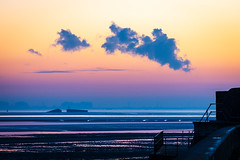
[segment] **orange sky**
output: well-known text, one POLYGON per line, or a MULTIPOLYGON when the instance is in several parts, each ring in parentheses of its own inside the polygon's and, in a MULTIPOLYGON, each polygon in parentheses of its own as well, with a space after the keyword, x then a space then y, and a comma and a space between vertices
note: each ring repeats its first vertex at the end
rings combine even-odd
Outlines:
MULTIPOLYGON (((38 95, 37 91, 40 87, 49 96, 54 93, 47 90, 47 85, 53 85, 60 88, 62 93, 69 84, 72 88, 84 86, 88 94, 87 100, 102 95, 100 91, 91 87, 98 86, 100 90, 102 85, 109 85, 109 94, 106 94, 106 99, 110 94, 121 95, 128 92, 128 85, 136 87, 143 91, 153 89, 148 94, 152 95, 157 94, 162 95, 167 92, 176 90, 177 96, 186 93, 186 99, 190 92, 197 97, 199 92, 214 96, 214 90, 227 90, 232 87, 240 86, 240 49, 239 45, 240 39, 240 1, 236 0, 229 1, 225 0, 215 1, 201 1, 179 0, 161 1, 157 0, 143 1, 136 0, 126 1, 105 0, 101 1, 93 0, 48 1, 16 0, 1 0, 0 5, 0 18, 1 24, 0 35, 0 84, 3 91, 0 96, 0 100, 14 102, 23 99, 27 100, 32 90, 19 91, 19 88, 30 85, 35 85, 34 95, 38 95), (191 61, 192 70, 188 73, 181 70, 173 70, 166 65, 162 66, 158 63, 150 60, 146 57, 117 51, 109 56, 101 46, 107 37, 112 34, 109 28, 113 21, 122 28, 130 28, 138 33, 151 36, 153 28, 161 28, 168 37, 175 39, 180 50, 178 56, 191 61), (74 34, 86 40, 91 46, 87 48, 72 52, 64 52, 60 46, 53 46, 61 29, 69 29, 74 34), (71 73, 41 74, 32 72, 55 70, 90 70, 95 68, 123 69, 127 71, 79 71, 71 73), (27 52, 31 47, 43 55, 39 56, 27 52), (156 85, 156 89, 150 87, 156 85)), ((134 88, 129 98, 139 91, 134 88)), ((69 97, 69 101, 76 100, 69 97)), ((71 93, 70 89, 67 93, 71 93)))

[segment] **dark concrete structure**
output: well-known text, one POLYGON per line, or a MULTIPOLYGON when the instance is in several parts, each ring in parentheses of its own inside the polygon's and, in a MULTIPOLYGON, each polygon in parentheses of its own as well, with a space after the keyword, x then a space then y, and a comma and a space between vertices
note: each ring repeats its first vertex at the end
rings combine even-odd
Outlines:
POLYGON ((196 144, 191 147, 188 151, 179 155, 175 160, 239 160, 240 156, 240 126, 228 126, 230 127, 225 127, 217 130, 213 132, 208 136, 200 141, 196 144))
POLYGON ((191 159, 200 160, 234 160, 240 159, 240 88, 233 88, 228 91, 216 91, 216 103, 212 103, 207 109, 202 118, 199 122, 194 122, 194 134, 193 145, 188 152, 183 153, 176 158, 179 160, 193 160, 191 159), (212 104, 216 105, 216 120, 212 121, 209 121, 209 117, 211 114, 210 108, 212 104))
POLYGON ((194 144, 201 140, 203 138, 210 134, 218 129, 225 127, 230 126, 240 125, 240 88, 233 88, 228 91, 217 91, 216 94, 216 103, 214 103, 216 106, 216 120, 214 121, 208 121, 208 116, 210 116, 210 106, 209 106, 200 122, 193 122, 194 124, 194 144))
POLYGON ((240 88, 233 88, 228 91, 217 91, 216 94, 216 120, 219 121, 224 121, 229 122, 240 123, 240 88))

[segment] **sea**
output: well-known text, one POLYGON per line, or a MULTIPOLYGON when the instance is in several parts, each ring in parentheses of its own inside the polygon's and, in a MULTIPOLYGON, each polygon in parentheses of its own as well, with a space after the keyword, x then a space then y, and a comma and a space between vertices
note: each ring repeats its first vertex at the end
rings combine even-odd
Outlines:
MULTIPOLYGON (((8 159, 14 159, 14 154, 18 154, 18 157, 25 156, 35 154, 35 159, 58 159, 59 155, 63 159, 144 159, 148 159, 149 154, 153 152, 153 140, 154 136, 162 131, 166 133, 188 133, 193 132, 193 122, 201 119, 206 110, 88 110, 88 112, 69 113, 65 112, 59 113, 48 113, 45 111, 4 111, 0 112, 0 158, 4 157, 8 159), (54 158, 50 156, 55 155, 54 158)), ((216 115, 211 115, 209 120, 214 120, 216 115)))

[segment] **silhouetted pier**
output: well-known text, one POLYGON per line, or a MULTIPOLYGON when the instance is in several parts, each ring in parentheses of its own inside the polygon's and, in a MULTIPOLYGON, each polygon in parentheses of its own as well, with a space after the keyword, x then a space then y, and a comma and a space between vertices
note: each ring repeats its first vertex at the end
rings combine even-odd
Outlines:
POLYGON ((186 135, 186 137, 194 137, 192 138, 188 138, 188 147, 184 147, 185 142, 181 143, 181 138, 179 139, 180 134, 177 136, 169 136, 169 141, 164 141, 164 133, 160 134, 163 137, 157 136, 158 139, 162 138, 163 142, 159 140, 155 142, 161 142, 161 145, 159 144, 154 145, 154 154, 150 155, 150 159, 168 160, 172 159, 181 160, 238 160, 240 157, 240 88, 233 88, 228 91, 216 91, 216 103, 211 103, 206 110, 199 122, 193 122, 194 126, 194 135, 186 135), (209 117, 214 114, 216 114, 216 120, 209 120, 209 117), (168 144, 174 144, 175 148, 168 146, 168 144), (216 105, 216 110, 212 110, 212 106, 216 105), (174 142, 172 137, 176 137, 174 142))

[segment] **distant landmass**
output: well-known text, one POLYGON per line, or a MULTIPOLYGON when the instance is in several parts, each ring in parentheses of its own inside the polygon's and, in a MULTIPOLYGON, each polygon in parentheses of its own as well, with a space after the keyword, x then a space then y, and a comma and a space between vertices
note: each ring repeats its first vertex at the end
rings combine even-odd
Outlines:
POLYGON ((93 109, 93 105, 92 102, 88 102, 84 101, 80 102, 64 102, 59 106, 60 105, 48 106, 44 105, 34 106, 31 105, 26 102, 22 101, 19 101, 15 103, 12 103, 12 104, 6 101, 0 101, 0 110, 10 111, 13 110, 50 110, 56 112, 57 112, 56 108, 61 108, 58 110, 65 109, 69 109, 73 108, 77 110, 83 110, 93 109))
POLYGON ((63 111, 60 109, 53 109, 55 110, 51 110, 46 113, 61 113, 63 111))
POLYGON ((83 112, 88 112, 88 110, 84 110, 74 109, 67 109, 67 112, 70 113, 83 112))
MULTIPOLYGON (((66 112, 69 113, 75 113, 84 112, 88 112, 88 110, 78 109, 67 109, 66 112)), ((64 112, 60 109, 54 109, 52 110, 46 112, 48 113, 60 113, 64 112)))
POLYGON ((5 101, 0 101, 0 107, 2 110, 6 110, 9 109, 9 103, 5 101))
POLYGON ((32 108, 28 103, 23 101, 19 101, 13 104, 11 104, 8 102, 4 101, 0 101, 0 110, 13 110, 11 109, 16 110, 31 110, 32 108))

